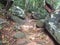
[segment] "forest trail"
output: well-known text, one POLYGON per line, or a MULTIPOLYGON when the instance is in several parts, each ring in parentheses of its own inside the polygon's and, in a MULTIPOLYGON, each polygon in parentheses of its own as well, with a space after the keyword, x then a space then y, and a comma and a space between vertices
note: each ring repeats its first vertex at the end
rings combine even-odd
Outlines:
POLYGON ((3 28, 3 30, 2 28, 0 32, 3 32, 1 33, 2 35, 2 45, 49 45, 47 44, 51 45, 55 45, 53 41, 48 35, 45 31, 44 27, 42 28, 40 28, 36 27, 36 20, 27 18, 26 17, 25 22, 22 26, 21 24, 18 28, 20 29, 17 29, 13 26, 16 26, 16 22, 14 22, 10 20, 8 20, 8 21, 4 19, 6 22, 2 24, 3 28))

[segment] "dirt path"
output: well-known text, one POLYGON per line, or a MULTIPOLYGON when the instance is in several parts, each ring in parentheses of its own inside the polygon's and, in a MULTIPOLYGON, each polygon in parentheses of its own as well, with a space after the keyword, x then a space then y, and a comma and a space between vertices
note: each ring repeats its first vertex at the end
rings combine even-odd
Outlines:
POLYGON ((24 24, 19 27, 20 29, 19 30, 15 28, 14 27, 14 26, 16 23, 12 21, 6 21, 9 23, 4 23, 3 25, 3 29, 1 30, 2 34, 2 37, 3 41, 2 39, 3 44, 1 45, 55 45, 55 44, 52 39, 48 36, 47 31, 46 33, 44 28, 37 28, 36 25, 36 21, 33 19, 26 19, 24 24))

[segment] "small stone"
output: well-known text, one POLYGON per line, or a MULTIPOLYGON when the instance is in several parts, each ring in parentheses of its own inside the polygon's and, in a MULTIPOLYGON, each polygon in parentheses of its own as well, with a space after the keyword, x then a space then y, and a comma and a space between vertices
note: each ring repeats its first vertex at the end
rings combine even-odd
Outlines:
POLYGON ((38 20, 36 23, 36 27, 42 28, 43 26, 44 28, 44 22, 38 20))
POLYGON ((13 36, 16 38, 25 38, 25 34, 22 32, 18 32, 13 36))

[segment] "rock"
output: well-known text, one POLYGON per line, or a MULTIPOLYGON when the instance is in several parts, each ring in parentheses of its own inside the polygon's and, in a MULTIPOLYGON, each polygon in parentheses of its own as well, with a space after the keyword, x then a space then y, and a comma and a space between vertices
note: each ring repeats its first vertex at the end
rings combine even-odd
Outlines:
POLYGON ((36 26, 40 28, 44 27, 44 22, 43 22, 39 20, 36 22, 36 26))
POLYGON ((5 23, 7 21, 4 19, 0 18, 0 24, 5 23))
POLYGON ((16 38, 25 38, 25 34, 22 32, 18 32, 13 36, 16 38))
POLYGON ((33 13, 33 18, 37 20, 39 20, 41 17, 42 16, 38 13, 33 13))
POLYGON ((0 18, 0 29, 4 28, 3 27, 3 25, 1 24, 6 23, 6 20, 1 18, 0 18))
POLYGON ((25 18, 25 14, 23 9, 18 6, 14 6, 14 8, 13 6, 11 10, 13 11, 11 11, 13 15, 17 16, 21 18, 25 18))
POLYGON ((57 42, 60 44, 60 15, 59 10, 58 12, 54 12, 52 13, 50 18, 48 18, 45 22, 45 27, 47 30, 53 37, 56 41, 57 42))
POLYGON ((19 24, 19 25, 24 24, 24 20, 23 20, 20 18, 16 16, 11 15, 11 19, 13 19, 13 21, 14 21, 19 24))

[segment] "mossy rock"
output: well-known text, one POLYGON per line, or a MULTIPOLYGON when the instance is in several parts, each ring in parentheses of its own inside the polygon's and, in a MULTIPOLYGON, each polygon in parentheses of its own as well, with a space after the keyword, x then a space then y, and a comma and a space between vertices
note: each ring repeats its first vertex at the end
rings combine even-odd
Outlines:
POLYGON ((14 38, 25 38, 25 34, 22 32, 18 33, 17 32, 15 36, 14 34, 14 38))
POLYGON ((43 28, 44 26, 44 22, 39 20, 36 22, 36 26, 40 28, 43 28))

